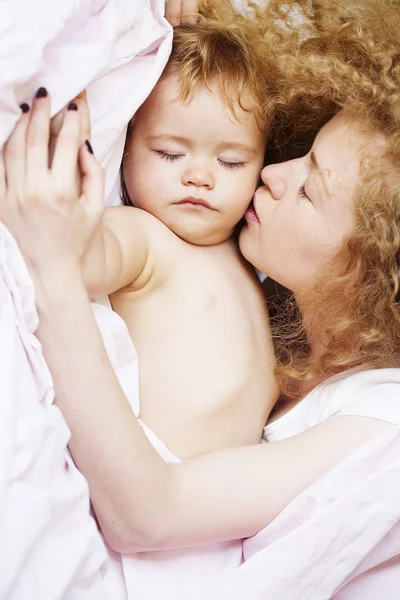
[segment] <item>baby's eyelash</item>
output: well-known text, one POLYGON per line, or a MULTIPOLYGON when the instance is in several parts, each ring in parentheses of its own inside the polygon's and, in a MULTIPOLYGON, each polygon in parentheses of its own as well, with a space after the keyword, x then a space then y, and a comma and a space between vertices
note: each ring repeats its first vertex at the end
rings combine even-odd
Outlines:
POLYGON ((305 184, 303 184, 300 189, 299 192, 300 192, 300 196, 309 201, 311 201, 311 200, 306 193, 305 188, 305 184))
POLYGON ((184 155, 182 154, 170 154, 162 151, 156 150, 155 149, 155 154, 168 161, 170 161, 172 162, 184 157, 184 155))
POLYGON ((244 167, 246 163, 242 162, 229 162, 218 159, 218 163, 222 166, 229 169, 239 169, 244 167))
MULTIPOLYGON (((159 156, 163 159, 171 162, 176 161, 182 158, 184 158, 185 154, 173 154, 158 150, 154 150, 155 154, 159 156)), ((218 163, 225 168, 230 169, 239 169, 245 166, 245 162, 231 162, 225 161, 218 159, 218 163)))

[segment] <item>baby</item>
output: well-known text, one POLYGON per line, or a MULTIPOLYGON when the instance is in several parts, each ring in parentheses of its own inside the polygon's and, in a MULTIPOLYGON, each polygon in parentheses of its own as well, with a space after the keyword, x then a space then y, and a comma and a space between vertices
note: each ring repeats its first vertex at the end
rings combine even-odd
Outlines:
POLYGON ((234 231, 250 204, 263 164, 267 131, 251 89, 251 59, 245 45, 222 30, 193 25, 177 29, 171 58, 158 84, 137 113, 128 134, 122 174, 124 202, 134 205, 106 209, 102 230, 92 246, 85 264, 85 279, 91 298, 109 294, 113 310, 125 321, 139 356, 140 380, 140 418, 175 455, 182 459, 228 447, 257 443, 277 395, 273 374, 274 363, 266 305, 255 273, 240 255, 234 231))
MULTIPOLYGON (((205 26, 193 25, 176 29, 172 56, 158 84, 136 115, 128 133, 122 169, 123 203, 135 205, 107 209, 101 226, 84 262, 84 279, 91 298, 109 295, 115 315, 107 315, 102 331, 107 343, 109 327, 112 340, 123 319, 139 355, 139 390, 133 389, 137 372, 130 373, 131 405, 151 443, 168 464, 224 448, 258 443, 277 394, 273 373, 274 361, 266 304, 256 275, 240 254, 234 232, 245 213, 250 220, 254 218, 250 204, 263 164, 269 123, 265 117, 258 70, 244 32, 210 22, 205 26)), ((122 574, 128 600, 172 600, 203 599, 221 577, 239 566, 242 559, 241 540, 181 549, 119 554, 110 551, 111 564, 122 574)), ((88 112, 83 100, 80 111, 83 122, 88 112)), ((126 550, 111 540, 117 550, 126 550)), ((147 549, 145 539, 140 549, 147 549)), ((114 567, 107 574, 113 578, 114 567)))

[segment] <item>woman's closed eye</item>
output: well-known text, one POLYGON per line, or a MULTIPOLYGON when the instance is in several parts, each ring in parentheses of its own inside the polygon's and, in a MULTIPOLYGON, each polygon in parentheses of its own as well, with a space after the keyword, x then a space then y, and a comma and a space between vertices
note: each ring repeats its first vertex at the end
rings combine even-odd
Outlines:
POLYGON ((305 184, 303 184, 300 188, 299 192, 301 197, 311 202, 312 202, 311 198, 307 195, 305 188, 305 184))
POLYGON ((154 150, 155 154, 159 156, 165 160, 173 162, 182 158, 186 155, 182 154, 179 154, 169 153, 159 150, 154 150))

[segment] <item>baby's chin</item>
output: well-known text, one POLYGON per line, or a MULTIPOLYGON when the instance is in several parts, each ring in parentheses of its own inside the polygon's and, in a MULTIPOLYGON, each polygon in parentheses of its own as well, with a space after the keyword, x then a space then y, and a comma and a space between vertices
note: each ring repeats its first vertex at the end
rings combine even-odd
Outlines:
POLYGON ((233 234, 233 230, 215 230, 214 228, 200 227, 188 227, 187 225, 174 223, 169 225, 165 223, 170 230, 182 240, 193 245, 202 246, 211 246, 220 244, 228 240, 233 234))

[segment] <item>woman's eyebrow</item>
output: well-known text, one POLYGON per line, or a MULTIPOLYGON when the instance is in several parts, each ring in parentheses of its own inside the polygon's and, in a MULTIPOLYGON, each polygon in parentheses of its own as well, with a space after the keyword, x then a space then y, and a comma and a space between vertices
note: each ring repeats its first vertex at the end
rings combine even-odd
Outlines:
POLYGON ((329 190, 327 183, 324 176, 324 172, 320 167, 315 154, 314 151, 311 151, 310 157, 313 169, 318 173, 321 179, 322 185, 323 183, 324 191, 329 199, 332 195, 329 190))

